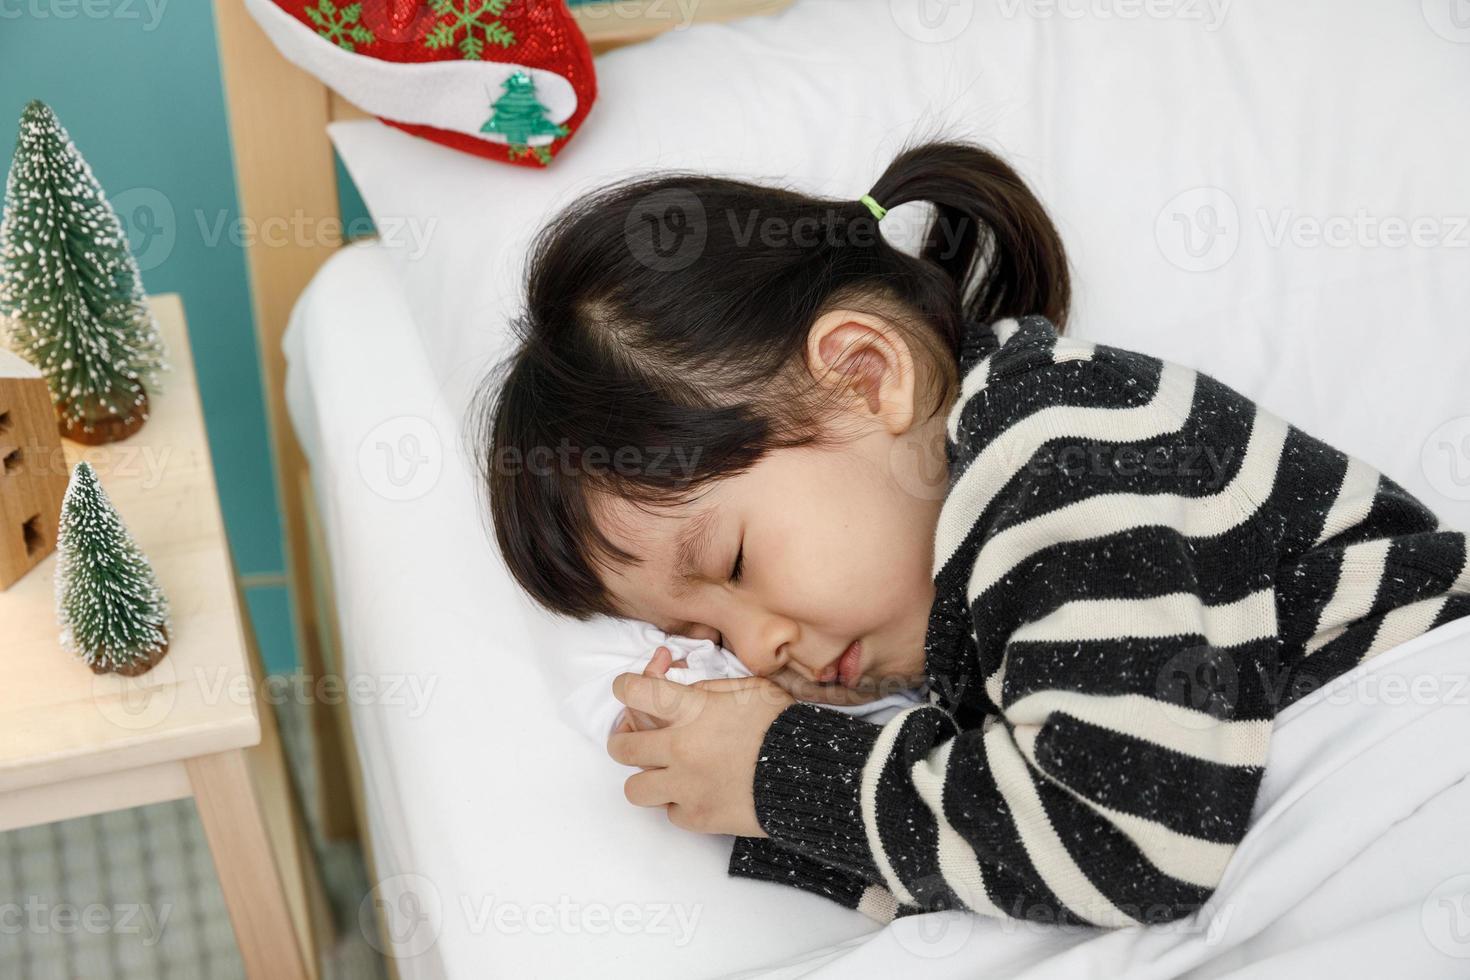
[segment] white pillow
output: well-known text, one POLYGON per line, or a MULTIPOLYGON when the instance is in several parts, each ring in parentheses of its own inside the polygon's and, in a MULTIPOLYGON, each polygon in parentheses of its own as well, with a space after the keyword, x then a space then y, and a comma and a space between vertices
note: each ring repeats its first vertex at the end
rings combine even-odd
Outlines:
POLYGON ((453 397, 462 397, 480 377, 522 295, 523 259, 532 236, 559 207, 618 177, 657 168, 683 168, 785 182, 814 192, 854 199, 865 193, 910 132, 917 112, 934 97, 953 99, 970 77, 959 72, 942 84, 939 67, 962 51, 923 43, 895 30, 888 0, 805 0, 775 15, 698 25, 608 53, 597 60, 599 100, 578 135, 546 170, 512 167, 455 152, 370 120, 333 123, 328 130, 400 270, 433 367, 453 397))
MULTIPOLYGON (((933 3, 928 0, 801 0, 780 15, 691 27, 598 58, 599 101, 577 138, 545 172, 509 167, 448 150, 372 121, 332 124, 330 133, 391 250, 435 372, 452 404, 460 406, 504 343, 505 325, 520 303, 526 243, 556 208, 610 179, 652 168, 685 168, 778 181, 836 198, 860 197, 906 139, 936 133, 979 139, 1006 157, 1042 197, 1061 229, 1075 268, 1074 334, 1190 364, 1235 386, 1309 432, 1361 457, 1408 487, 1457 527, 1470 527, 1470 233, 1463 161, 1470 158, 1470 128, 1459 124, 1470 76, 1466 49, 1418 4, 1344 4, 1323 0, 1276 4, 1182 3, 1170 4, 933 3)), ((919 227, 900 209, 883 224, 903 242, 919 227)))

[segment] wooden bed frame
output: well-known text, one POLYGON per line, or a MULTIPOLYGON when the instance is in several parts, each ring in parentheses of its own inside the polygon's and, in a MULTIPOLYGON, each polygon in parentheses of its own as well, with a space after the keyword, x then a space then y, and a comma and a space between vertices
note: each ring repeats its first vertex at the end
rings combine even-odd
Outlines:
MULTIPOLYGON (((255 223, 286 215, 323 230, 342 227, 333 150, 324 129, 329 122, 368 115, 281 56, 238 0, 214 0, 217 36, 233 152, 240 218, 255 223)), ((281 340, 296 298, 339 243, 322 242, 324 235, 306 235, 282 245, 247 247, 246 257, 277 492, 283 514, 287 579, 296 608, 295 636, 303 673, 315 679, 340 672, 340 637, 331 572, 306 459, 289 420, 284 397, 285 363, 281 340)), ((336 839, 359 836, 371 874, 374 861, 362 811, 361 778, 347 711, 318 700, 309 707, 318 783, 302 790, 314 799, 326 836, 336 839)), ((572 9, 595 54, 647 39, 681 25, 681 5, 674 0, 613 0, 572 9)), ((726 20, 778 10, 794 0, 702 0, 694 7, 694 21, 726 20)))

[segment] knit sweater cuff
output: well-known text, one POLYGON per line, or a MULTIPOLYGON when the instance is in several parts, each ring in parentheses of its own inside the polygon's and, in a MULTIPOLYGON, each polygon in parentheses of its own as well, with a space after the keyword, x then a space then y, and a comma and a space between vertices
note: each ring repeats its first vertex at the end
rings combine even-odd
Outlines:
POLYGON ((884 881, 873 861, 861 808, 862 772, 883 727, 829 708, 799 701, 785 708, 766 731, 756 765, 753 792, 757 821, 770 837, 827 865, 848 871, 872 883, 884 881))
POLYGON ((828 867, 787 848, 772 838, 735 837, 728 867, 729 875, 787 885, 816 894, 859 912, 884 925, 900 914, 897 902, 887 888, 869 883, 847 872, 828 867))

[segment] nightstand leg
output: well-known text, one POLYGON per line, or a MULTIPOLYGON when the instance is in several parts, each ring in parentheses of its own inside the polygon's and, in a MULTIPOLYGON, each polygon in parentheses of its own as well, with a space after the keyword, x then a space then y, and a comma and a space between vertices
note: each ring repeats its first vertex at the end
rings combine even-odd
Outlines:
POLYGON ((214 860, 224 897, 248 977, 254 980, 308 980, 316 971, 309 971, 302 938, 294 921, 285 883, 267 828, 266 817, 244 750, 233 750, 188 760, 187 766, 198 810, 214 860))

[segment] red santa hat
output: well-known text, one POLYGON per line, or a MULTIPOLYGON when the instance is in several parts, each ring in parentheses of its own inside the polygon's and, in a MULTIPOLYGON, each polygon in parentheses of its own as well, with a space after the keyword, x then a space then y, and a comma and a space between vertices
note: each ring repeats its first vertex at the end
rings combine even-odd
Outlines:
POLYGON ((245 0, 248 10, 285 57, 364 110, 401 130, 480 156, 530 166, 546 166, 584 120, 597 94, 590 48, 563 0, 358 0, 346 4, 331 0, 245 0))

